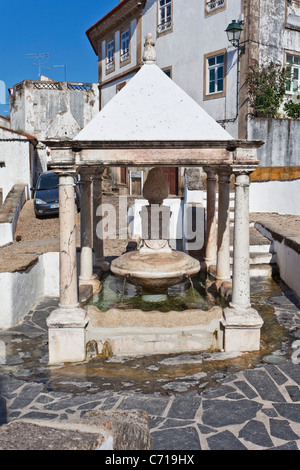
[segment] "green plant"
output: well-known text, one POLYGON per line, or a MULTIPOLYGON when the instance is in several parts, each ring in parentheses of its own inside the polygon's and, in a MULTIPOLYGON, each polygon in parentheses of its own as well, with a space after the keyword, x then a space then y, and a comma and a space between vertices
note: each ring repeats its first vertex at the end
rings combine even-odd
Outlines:
POLYGON ((286 112, 287 116, 293 119, 299 119, 300 117, 300 93, 294 97, 293 98, 286 101, 284 105, 284 111, 286 112))
POLYGON ((286 82, 290 75, 290 68, 285 68, 279 63, 274 63, 272 60, 267 66, 261 66, 257 65, 253 67, 248 75, 248 89, 250 104, 254 115, 257 116, 276 117, 280 106, 282 104, 286 91, 286 82))

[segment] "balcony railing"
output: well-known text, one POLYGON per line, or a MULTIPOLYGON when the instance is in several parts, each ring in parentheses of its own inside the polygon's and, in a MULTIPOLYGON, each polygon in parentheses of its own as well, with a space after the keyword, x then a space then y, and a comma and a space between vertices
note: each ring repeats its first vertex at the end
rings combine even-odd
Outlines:
POLYGON ((107 63, 106 66, 106 71, 111 71, 114 67, 114 61, 111 61, 107 63))
POLYGON ((129 59, 129 51, 128 51, 124 53, 120 56, 120 61, 123 62, 129 59))
POLYGON ((215 1, 211 1, 207 2, 206 7, 206 9, 208 13, 213 11, 219 8, 224 6, 225 2, 225 0, 213 0, 215 1))
POLYGON ((158 25, 158 33, 161 33, 169 29, 171 29, 172 25, 172 21, 170 20, 158 25))

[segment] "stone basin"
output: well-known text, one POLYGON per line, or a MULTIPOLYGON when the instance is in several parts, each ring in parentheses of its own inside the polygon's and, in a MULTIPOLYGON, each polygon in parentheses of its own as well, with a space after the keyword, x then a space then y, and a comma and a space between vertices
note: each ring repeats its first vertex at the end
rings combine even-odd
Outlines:
POLYGON ((159 294, 160 293, 166 293, 169 287, 183 282, 190 278, 199 272, 200 268, 200 262, 185 253, 174 250, 170 252, 161 252, 154 255, 153 253, 143 253, 136 251, 129 252, 112 261, 111 266, 111 271, 120 278, 125 279, 131 284, 142 288, 143 292, 159 294))

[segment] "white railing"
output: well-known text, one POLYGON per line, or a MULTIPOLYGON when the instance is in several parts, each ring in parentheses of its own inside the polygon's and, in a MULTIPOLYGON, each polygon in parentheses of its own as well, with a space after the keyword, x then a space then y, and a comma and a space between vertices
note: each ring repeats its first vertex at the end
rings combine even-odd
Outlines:
POLYGON ((108 71, 114 68, 114 61, 112 61, 106 64, 106 71, 108 71))
POLYGON ((171 28, 172 26, 172 21, 168 21, 159 25, 158 26, 158 33, 161 33, 171 28))
POLYGON ((124 53, 120 56, 120 61, 123 62, 128 59, 129 59, 129 51, 124 53))
POLYGON ((206 6, 207 12, 210 12, 215 10, 225 5, 225 0, 213 0, 215 1, 211 1, 207 2, 206 6))

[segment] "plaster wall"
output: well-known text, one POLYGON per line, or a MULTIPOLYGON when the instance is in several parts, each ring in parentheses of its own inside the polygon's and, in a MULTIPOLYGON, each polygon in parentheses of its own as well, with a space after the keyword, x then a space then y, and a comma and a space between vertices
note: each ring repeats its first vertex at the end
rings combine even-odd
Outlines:
POLYGON ((98 84, 70 84, 65 82, 26 81, 14 86, 10 93, 11 117, 11 125, 13 129, 25 131, 41 140, 48 138, 66 137, 72 138, 96 115, 99 110, 99 97, 98 84), (68 85, 76 85, 81 86, 88 85, 92 88, 89 90, 79 89, 69 89, 68 85))
POLYGON ((276 262, 279 268, 280 272, 280 276, 282 280, 286 283, 288 287, 292 289, 299 298, 300 296, 300 286, 299 282, 300 276, 300 254, 292 248, 287 245, 284 237, 281 241, 277 240, 274 240, 270 232, 259 224, 257 224, 257 227, 261 233, 274 243, 274 251, 277 255, 277 260, 276 262))
POLYGON ((0 116, 0 127, 8 128, 9 129, 11 128, 10 119, 5 118, 4 116, 0 116))
POLYGON ((258 158, 260 162, 260 166, 266 167, 295 166, 300 166, 300 143, 299 139, 300 131, 300 120, 263 118, 252 118, 248 120, 249 136, 249 140, 254 139, 264 140, 265 144, 258 149, 258 158))
POLYGON ((272 213, 296 215, 300 215, 300 202, 299 198, 300 190, 300 180, 295 180, 293 181, 275 181, 255 182, 251 182, 249 192, 249 202, 250 212, 257 212, 272 213))
POLYGON ((35 264, 31 266, 24 271, 11 273, 0 273, 0 290, 2 297, 2 306, 0 314, 0 328, 9 328, 15 324, 44 296, 57 297, 59 294, 59 252, 46 253, 40 256, 35 264), (26 295, 22 294, 26 291, 26 295))
POLYGON ((286 0, 269 0, 260 2, 260 36, 259 40, 260 44, 260 55, 259 59, 261 64, 270 62, 271 60, 276 62, 279 61, 283 64, 285 63, 285 50, 300 52, 300 37, 299 33, 300 23, 300 10, 298 6, 298 16, 289 14, 289 7, 286 14, 286 0))
POLYGON ((31 145, 29 141, 25 139, 20 139, 16 141, 6 139, 13 139, 15 136, 8 132, 0 130, 0 162, 6 166, 0 167, 0 187, 3 188, 3 201, 4 201, 9 192, 15 184, 25 184, 29 188, 31 184, 30 163, 30 147, 31 145))

